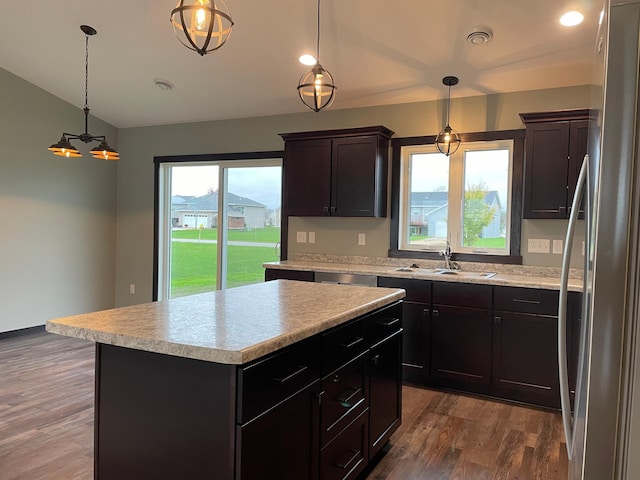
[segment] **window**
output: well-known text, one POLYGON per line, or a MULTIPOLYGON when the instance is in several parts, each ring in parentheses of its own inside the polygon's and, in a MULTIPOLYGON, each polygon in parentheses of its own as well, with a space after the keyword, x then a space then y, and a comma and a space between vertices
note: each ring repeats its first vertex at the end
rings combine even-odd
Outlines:
POLYGON ((279 260, 277 248, 280 241, 281 174, 281 158, 259 158, 255 159, 199 161, 195 162, 157 161, 156 257, 156 284, 155 299, 172 298, 264 281, 263 262, 279 260))
POLYGON ((522 158, 522 135, 507 135, 503 138, 484 140, 481 134, 471 134, 479 139, 473 141, 467 138, 456 153, 449 157, 438 152, 432 141, 421 143, 414 139, 397 139, 394 145, 394 203, 397 207, 397 215, 392 215, 391 255, 420 257, 443 250, 449 242, 454 252, 465 256, 464 260, 487 260, 487 256, 504 257, 502 261, 511 263, 519 258, 520 202, 512 200, 521 194, 522 158))

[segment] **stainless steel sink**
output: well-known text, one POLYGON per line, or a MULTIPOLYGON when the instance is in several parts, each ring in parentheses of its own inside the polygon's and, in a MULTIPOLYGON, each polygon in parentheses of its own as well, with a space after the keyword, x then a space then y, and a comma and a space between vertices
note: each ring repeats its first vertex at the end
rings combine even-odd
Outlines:
POLYGON ((479 278, 491 278, 497 274, 494 272, 482 272, 466 271, 446 269, 436 269, 435 273, 439 275, 453 275, 462 277, 479 278))

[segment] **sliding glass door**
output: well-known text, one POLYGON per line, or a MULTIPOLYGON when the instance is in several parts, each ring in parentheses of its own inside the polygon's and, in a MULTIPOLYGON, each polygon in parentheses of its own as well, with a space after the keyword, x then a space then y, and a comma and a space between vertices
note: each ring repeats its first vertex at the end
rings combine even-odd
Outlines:
POLYGON ((205 161, 190 163, 161 163, 158 172, 159 211, 158 216, 158 286, 158 299, 174 298, 264 281, 263 262, 279 260, 281 193, 281 159, 205 161))

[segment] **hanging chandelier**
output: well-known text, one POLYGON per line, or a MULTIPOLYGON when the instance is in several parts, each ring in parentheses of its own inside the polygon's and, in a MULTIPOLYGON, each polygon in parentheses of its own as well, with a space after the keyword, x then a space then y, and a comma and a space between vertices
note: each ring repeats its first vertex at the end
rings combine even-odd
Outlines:
POLYGON ((179 0, 176 6, 171 12, 170 20, 173 26, 174 32, 181 43, 187 47, 203 56, 218 49, 223 46, 230 36, 234 23, 229 13, 229 9, 223 0, 179 0))
POLYGON ((461 142, 459 135, 456 130, 452 129, 450 125, 451 87, 457 85, 460 80, 454 76, 445 76, 442 81, 444 85, 448 87, 447 111, 446 118, 446 125, 442 131, 437 136, 435 142, 436 146, 440 153, 449 156, 457 151, 461 142))
POLYGON ((318 0, 317 15, 317 39, 316 62, 314 66, 300 78, 297 88, 300 98, 305 105, 316 112, 317 112, 331 105, 335 98, 336 87, 332 75, 320 65, 320 0, 318 0))
POLYGON ((50 146, 48 150, 52 151, 54 155, 69 157, 81 157, 82 155, 70 142, 70 140, 79 140, 85 143, 96 141, 101 142, 98 146, 91 149, 90 152, 94 158, 109 160, 118 160, 119 156, 118 152, 109 146, 105 136, 95 136, 88 133, 88 116, 90 110, 88 106, 88 42, 89 36, 94 36, 97 32, 94 28, 86 25, 79 26, 85 35, 85 102, 83 110, 84 114, 85 129, 84 133, 80 134, 63 133, 60 141, 50 146))

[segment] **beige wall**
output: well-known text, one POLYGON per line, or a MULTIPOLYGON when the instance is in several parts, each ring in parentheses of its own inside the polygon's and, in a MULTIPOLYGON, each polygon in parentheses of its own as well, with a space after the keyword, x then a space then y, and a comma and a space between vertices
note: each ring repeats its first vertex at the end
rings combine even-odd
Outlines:
MULTIPOLYGON (((152 299, 153 249, 153 156, 282 150, 283 144, 277 133, 377 125, 383 125, 395 131, 395 137, 430 135, 437 133, 442 128, 443 102, 438 101, 347 110, 334 110, 244 119, 165 126, 123 129, 119 131, 121 160, 118 166, 118 210, 116 304, 127 305, 148 301, 152 299), (136 295, 129 295, 130 283, 136 284, 136 295)), ((524 128, 517 113, 588 107, 589 87, 580 87, 452 99, 451 123, 459 132, 468 132, 524 128)), ((290 225, 291 234, 297 231, 316 231, 316 244, 297 244, 289 237, 290 253, 301 252, 352 254, 371 256, 385 256, 389 246, 389 219, 293 218, 290 225), (367 246, 357 246, 357 233, 367 233, 367 246)), ((525 255, 524 263, 539 265, 560 265, 559 255, 525 255)), ((547 233, 538 230, 536 221, 525 222, 525 233, 533 232, 539 236, 547 233)), ((551 237, 561 236, 565 221, 553 224, 551 237)))
MULTIPOLYGON (((43 324, 50 318, 109 308, 114 305, 115 291, 116 172, 118 167, 116 163, 97 160, 88 155, 88 146, 77 141, 76 147, 86 154, 81 158, 54 157, 46 148, 58 141, 63 131, 81 133, 85 127, 82 111, 0 68, 0 213, 0 333, 43 324)), ((91 117, 89 133, 107 135, 110 143, 117 148, 117 129, 91 117)))

